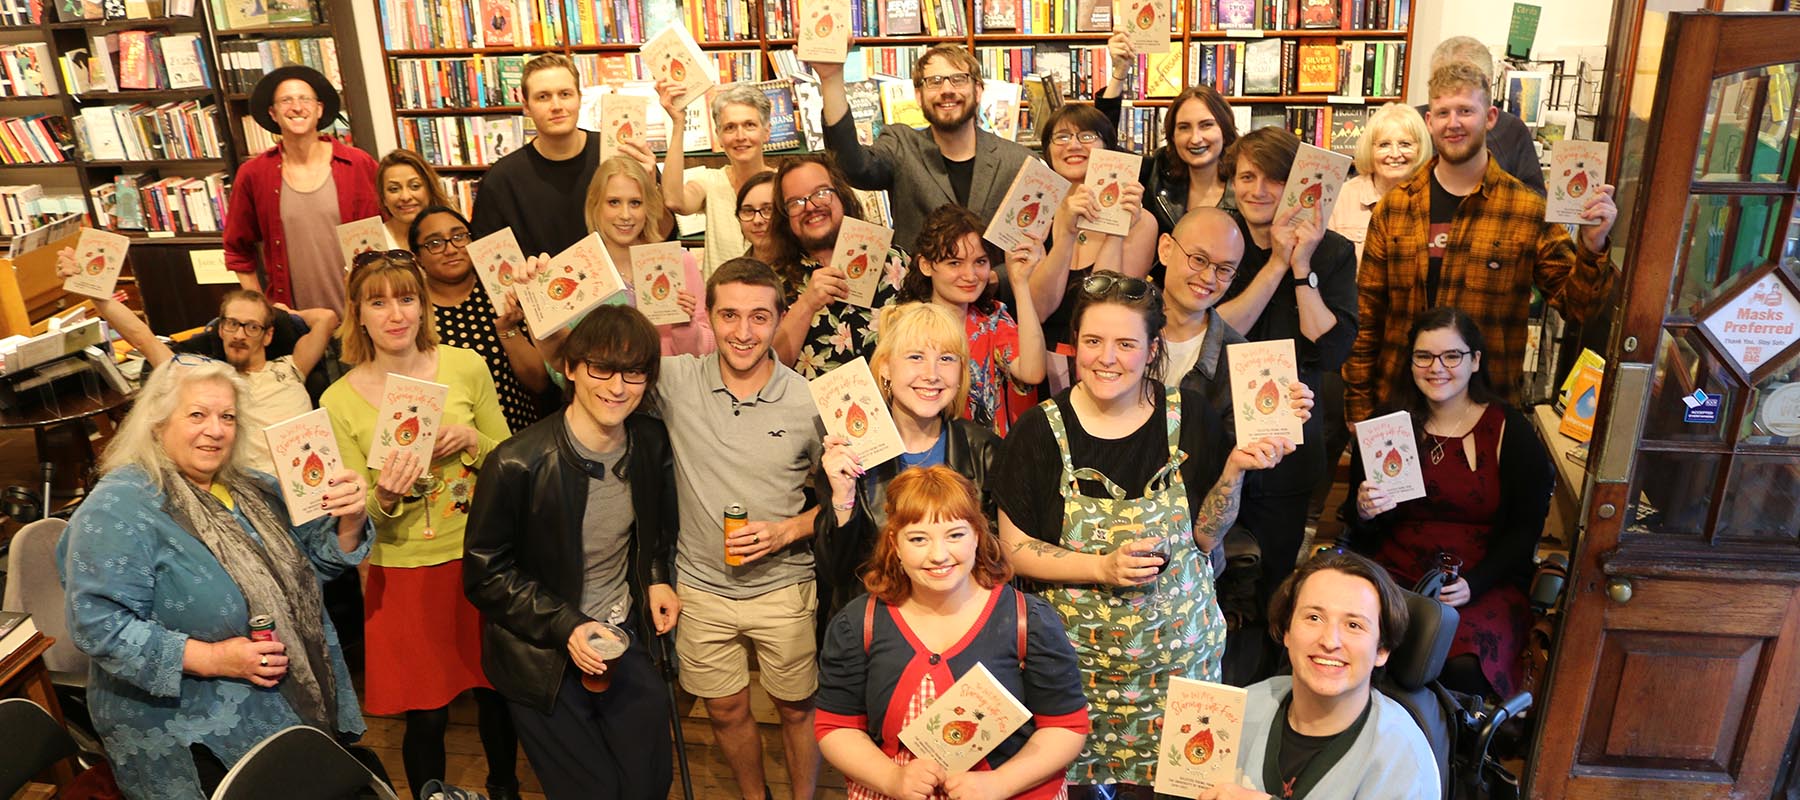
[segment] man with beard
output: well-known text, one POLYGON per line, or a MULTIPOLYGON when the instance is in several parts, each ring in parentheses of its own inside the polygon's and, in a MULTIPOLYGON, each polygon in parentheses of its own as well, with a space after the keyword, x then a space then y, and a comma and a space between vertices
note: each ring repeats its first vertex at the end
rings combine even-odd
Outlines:
POLYGON ((912 251, 926 215, 947 202, 965 206, 984 219, 991 219, 1003 202, 1010 183, 1032 153, 1024 147, 980 129, 975 122, 983 87, 980 64, 965 47, 948 43, 933 46, 916 60, 912 73, 916 96, 930 127, 925 133, 903 125, 887 125, 871 147, 862 146, 849 113, 842 64, 807 62, 821 79, 825 142, 854 186, 866 190, 889 190, 896 234, 894 244, 912 251))
POLYGON ((1517 404, 1532 287, 1542 290, 1548 303, 1572 321, 1583 321, 1603 303, 1615 275, 1605 251, 1617 212, 1610 184, 1589 188, 1579 240, 1573 240, 1564 225, 1545 222, 1545 200, 1502 169, 1486 150, 1486 135, 1496 121, 1485 75, 1468 62, 1454 61, 1436 70, 1430 78, 1427 123, 1437 155, 1410 179, 1391 190, 1372 214, 1358 279, 1360 327, 1344 370, 1347 423, 1368 419, 1386 400, 1387 389, 1404 376, 1411 344, 1406 338, 1415 317, 1432 308, 1449 305, 1468 313, 1490 337, 1486 364, 1495 388, 1510 402, 1517 404))
MULTIPOLYGON (((1500 164, 1501 168, 1541 196, 1546 192, 1545 181, 1531 130, 1515 113, 1499 109, 1493 127, 1486 136, 1490 156, 1500 164)), ((1432 72, 1452 61, 1465 61, 1480 70, 1491 86, 1493 58, 1486 45, 1471 36, 1456 36, 1442 41, 1433 52, 1429 65, 1432 72)), ((1421 116, 1429 117, 1429 105, 1418 106, 1421 116)))

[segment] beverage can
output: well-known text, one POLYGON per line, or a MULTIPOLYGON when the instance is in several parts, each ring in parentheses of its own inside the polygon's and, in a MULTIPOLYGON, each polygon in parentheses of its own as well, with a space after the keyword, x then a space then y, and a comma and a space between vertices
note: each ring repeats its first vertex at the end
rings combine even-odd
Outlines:
POLYGON ((255 615, 249 621, 250 632, 249 637, 252 641, 262 642, 267 641, 276 641, 275 626, 273 618, 269 615, 255 615))
MULTIPOLYGON (((723 521, 724 537, 728 542, 734 533, 747 525, 748 519, 747 511, 742 504, 732 504, 727 506, 723 514, 723 521)), ((727 551, 724 562, 729 566, 740 566, 743 562, 743 557, 733 555, 727 551)))

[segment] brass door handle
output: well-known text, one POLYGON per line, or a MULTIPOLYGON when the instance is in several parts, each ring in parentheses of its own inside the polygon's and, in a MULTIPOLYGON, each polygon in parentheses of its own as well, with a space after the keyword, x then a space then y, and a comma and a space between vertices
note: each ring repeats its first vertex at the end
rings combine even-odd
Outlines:
POLYGON ((1633 595, 1633 586, 1629 579, 1622 577, 1613 577, 1607 581, 1606 589, 1608 596, 1615 602, 1621 604, 1629 603, 1633 595))

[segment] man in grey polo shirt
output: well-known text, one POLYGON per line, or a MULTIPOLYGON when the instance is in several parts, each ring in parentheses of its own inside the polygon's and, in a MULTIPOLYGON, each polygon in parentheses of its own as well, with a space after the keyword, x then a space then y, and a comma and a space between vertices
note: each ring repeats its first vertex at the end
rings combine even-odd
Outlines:
POLYGON ((817 684, 814 618, 816 607, 813 556, 801 541, 811 535, 817 510, 807 495, 808 478, 822 455, 822 428, 804 378, 770 357, 771 341, 785 307, 780 279, 768 265, 750 258, 737 258, 722 264, 707 282, 706 302, 719 350, 708 356, 663 357, 656 396, 674 449, 681 528, 676 551, 677 594, 683 606, 677 636, 682 688, 704 700, 717 739, 745 800, 766 797, 761 744, 750 710, 746 642, 755 648, 763 686, 780 712, 788 774, 795 800, 813 797, 820 757, 812 729, 812 697, 817 684), (727 539, 722 514, 734 503, 746 509, 749 522, 727 539))

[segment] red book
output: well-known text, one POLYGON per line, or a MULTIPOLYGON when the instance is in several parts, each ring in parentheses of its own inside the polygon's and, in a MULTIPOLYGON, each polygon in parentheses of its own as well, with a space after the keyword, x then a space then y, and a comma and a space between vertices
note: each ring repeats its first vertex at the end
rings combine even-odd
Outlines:
POLYGON ((119 53, 119 84, 121 89, 147 89, 153 86, 148 52, 149 34, 144 31, 130 30, 119 33, 120 48, 119 53))

